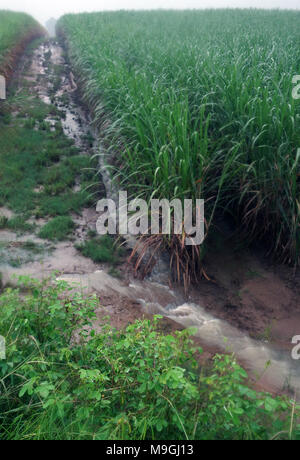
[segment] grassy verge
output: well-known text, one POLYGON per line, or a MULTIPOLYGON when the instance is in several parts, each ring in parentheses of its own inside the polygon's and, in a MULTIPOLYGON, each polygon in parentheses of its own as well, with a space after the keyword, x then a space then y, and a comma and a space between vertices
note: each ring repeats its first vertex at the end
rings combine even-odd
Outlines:
POLYGON ((74 293, 65 282, 50 283, 46 281, 42 283, 23 277, 19 284, 26 288, 26 295, 17 289, 9 289, 0 295, 0 332, 6 340, 6 359, 0 361, 0 374, 2 389, 0 396, 0 439, 54 440, 65 439, 132 439, 170 440, 199 439, 269 439, 273 437, 289 439, 299 438, 300 434, 297 426, 298 406, 294 407, 294 416, 291 420, 292 405, 287 398, 273 398, 268 394, 254 392, 246 383, 247 375, 231 356, 216 356, 210 368, 200 369, 195 357, 196 350, 191 340, 191 331, 186 330, 172 335, 165 335, 159 331, 160 317, 155 317, 153 321, 140 320, 119 331, 115 330, 105 321, 100 335, 93 333, 91 323, 95 317, 95 308, 99 308, 98 301, 95 297, 86 298, 74 293))
POLYGON ((7 77, 11 74, 17 59, 25 49, 27 44, 36 38, 44 36, 46 32, 32 17, 26 14, 9 11, 0 10, 0 74, 4 75, 7 77))

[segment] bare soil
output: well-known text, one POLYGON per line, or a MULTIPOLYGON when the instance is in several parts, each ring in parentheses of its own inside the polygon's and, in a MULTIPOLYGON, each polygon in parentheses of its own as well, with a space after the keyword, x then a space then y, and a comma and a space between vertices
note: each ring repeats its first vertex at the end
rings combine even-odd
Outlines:
POLYGON ((248 333, 251 337, 291 348, 291 337, 300 333, 300 277, 299 270, 295 271, 292 267, 271 262, 263 249, 235 250, 233 245, 227 245, 220 250, 210 253, 205 263, 206 270, 212 281, 203 280, 191 289, 189 299, 204 306, 206 310, 219 318, 224 319, 232 325, 248 333))

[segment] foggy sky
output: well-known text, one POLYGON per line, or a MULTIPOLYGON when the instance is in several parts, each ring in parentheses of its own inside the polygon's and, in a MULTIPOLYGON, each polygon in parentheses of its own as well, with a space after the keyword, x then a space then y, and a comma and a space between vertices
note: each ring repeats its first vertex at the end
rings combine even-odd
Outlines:
POLYGON ((228 7, 237 8, 265 8, 300 9, 300 0, 47 0, 0 0, 0 9, 7 9, 26 12, 30 14, 43 24, 51 17, 58 18, 64 14, 73 12, 96 11, 130 9, 156 9, 160 8, 169 9, 210 8, 224 8, 228 7))

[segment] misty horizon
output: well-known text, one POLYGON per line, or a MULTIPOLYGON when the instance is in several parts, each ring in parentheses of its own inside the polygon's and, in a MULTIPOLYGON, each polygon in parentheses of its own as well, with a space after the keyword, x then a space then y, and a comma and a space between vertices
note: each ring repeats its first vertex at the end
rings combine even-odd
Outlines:
POLYGON ((214 1, 208 0, 201 2, 197 0, 189 0, 184 2, 180 0, 156 0, 150 1, 146 0, 142 2, 138 0, 113 0, 108 3, 98 2, 95 0, 86 0, 83 7, 81 1, 77 0, 66 0, 62 1, 54 0, 49 5, 43 4, 36 0, 9 0, 1 0, 0 9, 5 9, 15 11, 25 12, 29 14, 39 21, 43 26, 50 19, 58 19, 65 14, 72 13, 92 12, 99 11, 136 10, 159 10, 157 9, 170 10, 197 9, 201 10, 208 9, 235 8, 245 9, 250 8, 265 9, 298 10, 300 9, 298 0, 265 0, 262 2, 258 0, 218 0, 214 1))

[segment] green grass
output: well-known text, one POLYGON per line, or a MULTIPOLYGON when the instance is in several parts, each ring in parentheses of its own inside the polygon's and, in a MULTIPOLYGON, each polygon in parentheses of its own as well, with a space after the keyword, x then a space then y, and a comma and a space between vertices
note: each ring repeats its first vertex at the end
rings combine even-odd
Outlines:
POLYGON ((69 57, 83 89, 84 97, 104 138, 103 142, 110 153, 116 153, 115 176, 122 188, 145 198, 205 198, 207 231, 223 213, 232 215, 246 243, 264 238, 272 252, 285 261, 298 264, 300 259, 299 157, 296 153, 300 145, 300 103, 292 98, 292 77, 300 72, 299 24, 300 12, 293 11, 232 10, 180 11, 95 13, 64 16, 59 23, 60 35, 67 41, 69 57))
MULTIPOLYGON (((13 125, 8 126, 0 123, 1 148, 0 155, 0 206, 7 206, 16 212, 29 212, 44 216, 62 215, 73 210, 77 212, 90 202, 89 192, 83 191, 73 195, 72 190, 77 174, 77 169, 68 170, 67 166, 57 164, 73 152, 68 140, 62 135, 42 130, 35 131, 22 123, 22 119, 18 118, 13 125), (42 186, 42 192, 35 191, 42 186), (65 202, 67 196, 67 203, 65 202)), ((88 160, 84 159, 85 164, 88 160)))
POLYGON ((192 330, 179 331, 171 335, 163 331, 166 325, 161 325, 159 316, 151 320, 139 320, 120 330, 113 329, 104 318, 100 334, 86 332, 93 330, 93 322, 101 310, 98 299, 77 294, 64 281, 40 282, 23 277, 20 283, 20 289, 8 289, 0 295, 0 334, 6 339, 6 360, 0 360, 0 375, 2 387, 0 394, 0 436, 2 440, 161 440, 226 439, 238 440, 257 439, 299 439, 300 434, 298 425, 299 407, 288 399, 254 391, 247 381, 247 374, 237 363, 233 356, 216 355, 211 366, 200 368, 195 356, 203 351, 196 348, 191 338, 192 330))
POLYGON ((30 230, 26 220, 30 217, 45 217, 68 216, 71 212, 80 213, 83 207, 90 206, 96 201, 95 172, 97 160, 80 154, 72 141, 64 136, 60 122, 56 122, 56 128, 53 132, 45 128, 43 120, 48 116, 59 117, 59 113, 55 107, 46 105, 37 98, 33 98, 25 90, 17 95, 13 93, 9 96, 4 114, 0 115, 0 135, 1 139, 0 160, 0 206, 5 206, 13 210, 17 215, 13 221, 1 222, 2 226, 17 230, 30 230), (12 120, 6 121, 12 110, 19 114, 12 120), (76 183, 80 183, 80 189, 74 193, 73 187, 76 183))
POLYGON ((34 229, 34 225, 26 221, 26 216, 17 216, 10 219, 7 218, 3 216, 0 216, 0 229, 9 229, 16 232, 26 233, 27 232, 32 232, 34 229))
POLYGON ((40 229, 39 236, 40 238, 47 239, 51 241, 62 241, 67 239, 73 231, 75 226, 73 220, 69 217, 64 216, 60 216, 55 218, 51 220, 40 229))
POLYGON ((98 263, 109 263, 115 265, 120 262, 120 258, 124 255, 124 250, 122 247, 118 247, 117 243, 113 239, 110 235, 103 235, 105 236, 91 238, 90 240, 86 241, 81 245, 78 245, 77 248, 84 256, 89 258, 98 263))

